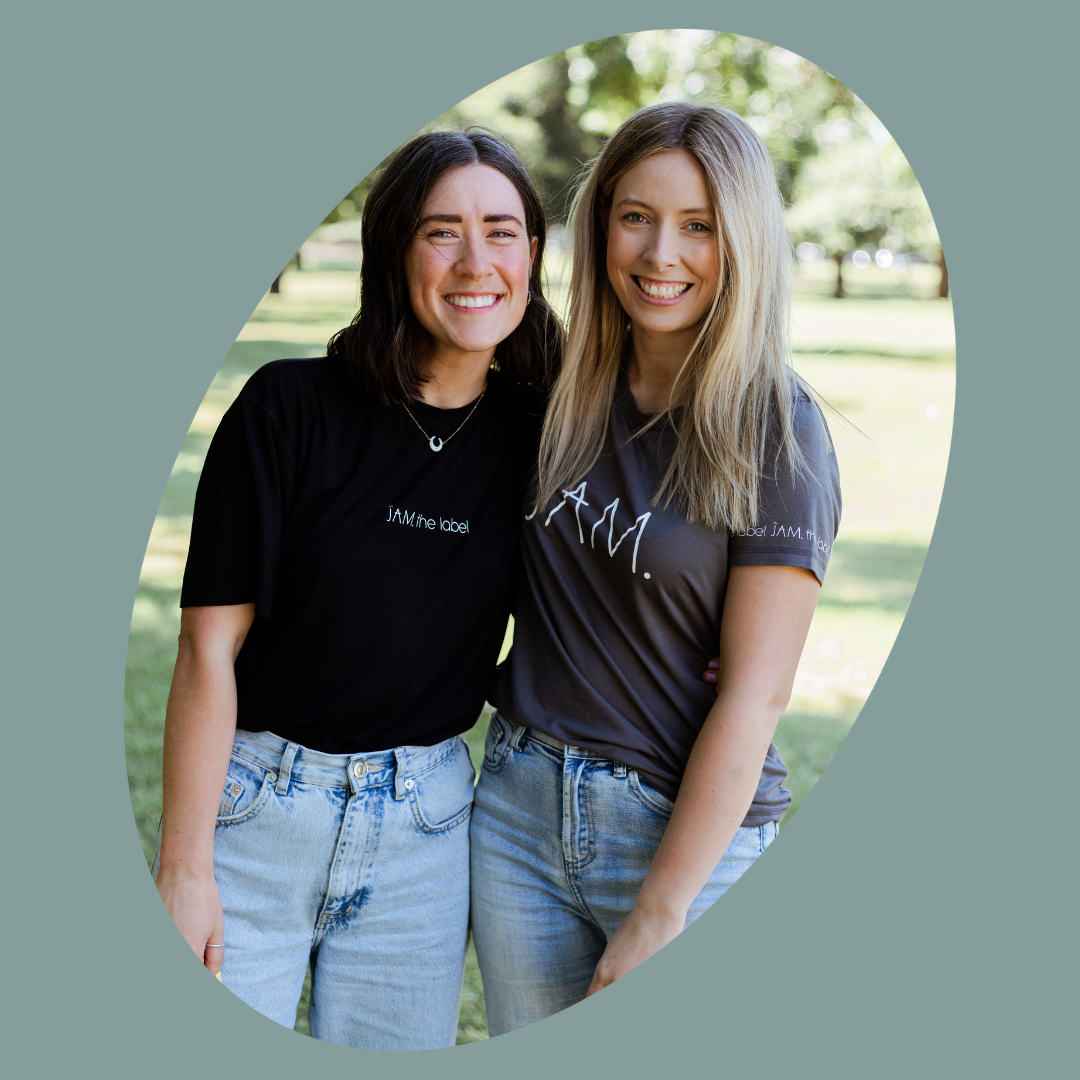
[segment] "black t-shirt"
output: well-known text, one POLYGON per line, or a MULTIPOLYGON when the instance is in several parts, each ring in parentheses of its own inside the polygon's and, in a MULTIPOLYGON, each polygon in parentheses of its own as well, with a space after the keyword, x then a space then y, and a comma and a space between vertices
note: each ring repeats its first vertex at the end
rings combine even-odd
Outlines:
MULTIPOLYGON (((198 489, 181 607, 255 603, 256 616, 236 663, 239 729, 266 731, 324 753, 353 753, 440 742, 473 726, 480 711, 507 624, 525 478, 534 458, 540 411, 535 396, 507 394, 493 378, 474 415, 435 453, 402 405, 385 406, 354 389, 338 359, 281 360, 256 371, 222 420, 207 455, 198 489)), ((410 411, 427 434, 447 440, 473 408, 441 410, 417 402, 410 411)))
MULTIPOLYGON (((823 579, 840 517, 841 499, 837 466, 820 410, 801 393, 793 420, 794 434, 808 465, 806 476, 792 475, 771 438, 760 483, 757 526, 735 535, 688 522, 676 507, 651 504, 675 450, 675 437, 666 423, 641 431, 649 418, 637 409, 623 373, 619 379, 603 454, 580 484, 563 493, 529 519, 523 533, 524 570, 514 607, 516 644, 499 671, 489 699, 513 721, 625 763, 668 798, 675 800, 690 752, 715 697, 700 675, 718 648, 729 567, 751 565, 803 567, 823 579)), ((744 827, 782 818, 792 799, 782 784, 787 772, 774 745, 770 746, 744 827)))

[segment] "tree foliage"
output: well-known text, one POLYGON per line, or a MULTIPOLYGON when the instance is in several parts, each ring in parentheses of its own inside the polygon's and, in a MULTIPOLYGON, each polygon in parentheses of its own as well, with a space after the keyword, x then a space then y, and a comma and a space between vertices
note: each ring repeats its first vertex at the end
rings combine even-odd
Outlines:
MULTIPOLYGON (((896 251, 929 251, 938 243, 931 216, 911 169, 879 120, 848 88, 824 70, 785 49, 743 36, 699 30, 657 30, 600 39, 549 56, 514 72, 470 96, 431 124, 436 129, 482 123, 509 137, 525 155, 538 182, 550 221, 565 222, 577 174, 615 129, 638 108, 663 100, 688 99, 720 104, 741 114, 756 129, 771 152, 794 240, 820 243, 834 256, 871 243, 896 251)), ((348 232, 371 183, 366 177, 326 219, 330 234, 348 232)))

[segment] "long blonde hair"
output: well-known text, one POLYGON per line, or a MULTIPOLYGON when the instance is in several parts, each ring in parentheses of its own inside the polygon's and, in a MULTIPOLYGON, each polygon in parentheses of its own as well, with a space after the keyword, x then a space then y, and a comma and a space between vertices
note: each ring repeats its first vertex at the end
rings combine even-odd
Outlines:
POLYGON ((702 167, 718 223, 722 276, 717 293, 674 383, 669 410, 652 420, 667 419, 677 431, 674 455, 652 503, 667 506, 674 500, 688 520, 740 532, 754 525, 769 426, 776 424, 780 450, 798 472, 804 463, 791 428, 799 381, 789 363, 789 332, 793 254, 782 216, 782 205, 768 152, 754 130, 735 113, 713 106, 674 101, 645 108, 628 118, 588 167, 571 211, 574 247, 569 332, 562 371, 553 390, 541 438, 536 493, 538 508, 581 479, 598 459, 605 441, 617 378, 629 340, 628 319, 606 274, 606 222, 616 181, 637 163, 656 153, 683 149, 702 167))

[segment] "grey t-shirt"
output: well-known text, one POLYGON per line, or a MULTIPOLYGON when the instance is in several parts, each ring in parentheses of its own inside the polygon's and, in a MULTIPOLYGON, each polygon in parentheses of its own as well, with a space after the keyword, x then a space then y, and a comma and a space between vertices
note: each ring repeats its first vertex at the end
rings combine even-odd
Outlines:
MULTIPOLYGON (((717 654, 729 565, 785 565, 807 568, 822 581, 840 518, 841 502, 837 467, 818 407, 803 394, 795 412, 795 433, 812 475, 794 478, 768 447, 756 527, 737 535, 688 522, 676 509, 649 506, 672 454, 674 434, 664 422, 634 437, 649 418, 637 409, 624 376, 620 377, 603 454, 583 481, 529 518, 523 530, 524 573, 514 602, 515 636, 510 656, 497 672, 490 701, 513 721, 634 767, 644 782, 674 800, 693 744, 714 700, 713 688, 701 678, 709 659, 717 654)), ((788 772, 771 744, 745 827, 780 819, 790 804, 790 793, 781 785, 788 772)))

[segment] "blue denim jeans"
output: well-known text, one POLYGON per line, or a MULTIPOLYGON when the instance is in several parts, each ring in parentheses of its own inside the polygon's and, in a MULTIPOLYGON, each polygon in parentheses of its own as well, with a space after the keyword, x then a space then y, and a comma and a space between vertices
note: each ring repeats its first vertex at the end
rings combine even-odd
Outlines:
MULTIPOLYGON (((485 991, 490 1035, 498 1035, 546 1017, 583 999, 607 942, 632 908, 667 824, 673 803, 643 783, 634 769, 582 749, 566 745, 496 714, 489 729, 471 824, 472 928, 485 991)), ((747 870, 778 833, 776 822, 739 829, 713 874, 690 908, 688 923, 705 911, 747 870)))
POLYGON ((315 1038, 354 1047, 400 1050, 452 1046, 455 1041, 468 922, 468 829, 474 774, 466 745, 458 736, 431 747, 407 746, 384 752, 347 755, 323 755, 266 733, 237 732, 215 833, 215 872, 225 916, 222 982, 250 1006, 291 1029, 310 957, 313 967, 309 1028, 315 1038))

